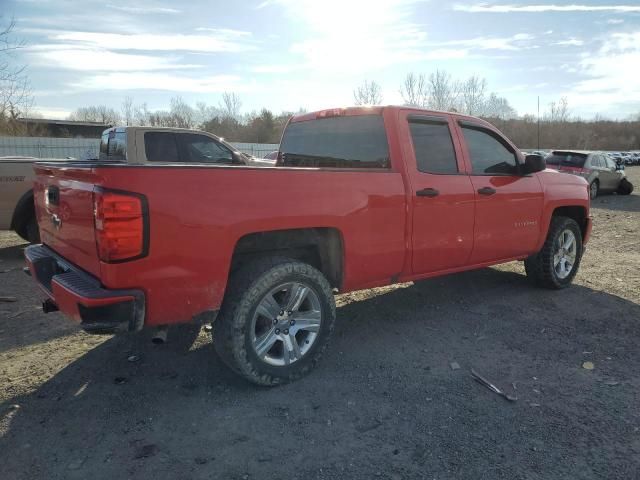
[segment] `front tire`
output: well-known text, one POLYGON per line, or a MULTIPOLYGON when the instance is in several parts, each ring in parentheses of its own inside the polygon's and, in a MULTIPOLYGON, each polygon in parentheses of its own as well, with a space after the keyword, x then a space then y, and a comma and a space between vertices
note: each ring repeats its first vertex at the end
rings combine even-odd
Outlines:
POLYGON ((213 340, 216 351, 226 365, 249 381, 256 384, 270 386, 293 381, 303 376, 316 366, 325 350, 335 323, 335 302, 331 288, 325 277, 315 268, 299 261, 281 257, 268 257, 250 263, 231 275, 227 292, 213 330, 213 340))
POLYGON ((546 240, 540 252, 526 259, 524 263, 527 276, 537 285, 545 288, 560 289, 568 287, 577 273, 583 252, 582 233, 576 221, 568 217, 554 216, 551 222, 546 240))

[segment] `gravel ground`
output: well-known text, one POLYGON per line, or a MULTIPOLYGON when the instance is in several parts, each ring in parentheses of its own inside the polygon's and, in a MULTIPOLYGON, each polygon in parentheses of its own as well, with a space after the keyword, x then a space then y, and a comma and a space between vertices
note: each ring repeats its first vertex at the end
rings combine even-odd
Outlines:
MULTIPOLYGON (((338 298, 338 320, 332 344, 318 370, 294 384, 268 390, 249 385, 226 370, 216 356, 206 332, 173 331, 166 346, 151 345, 148 335, 89 336, 57 313, 45 315, 37 308, 42 297, 21 270, 23 244, 12 234, 0 233, 0 296, 16 296, 17 302, 0 304, 0 479, 138 478, 143 479, 342 479, 346 478, 511 479, 640 479, 640 354, 636 345, 640 334, 640 194, 624 197, 603 195, 593 203, 594 231, 574 286, 559 292, 530 288, 518 263, 411 284, 352 293, 338 298), (519 399, 512 404, 472 380, 471 367, 519 399), (593 362, 593 370, 583 368, 584 362, 593 362)), ((627 169, 628 176, 640 187, 640 167, 627 169)))

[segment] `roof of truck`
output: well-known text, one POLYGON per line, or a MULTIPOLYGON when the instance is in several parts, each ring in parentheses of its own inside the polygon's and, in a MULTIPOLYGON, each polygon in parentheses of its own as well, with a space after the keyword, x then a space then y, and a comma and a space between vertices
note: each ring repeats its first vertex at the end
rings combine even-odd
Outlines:
POLYGON ((483 123, 488 123, 481 119, 468 115, 463 114, 456 112, 435 110, 411 106, 401 105, 376 105, 372 106, 354 106, 330 108, 306 113, 296 114, 291 117, 291 122, 296 122, 310 120, 327 117, 340 116, 375 115, 379 115, 385 110, 408 110, 423 114, 432 115, 441 115, 454 116, 459 119, 464 120, 470 120, 479 121, 483 123))

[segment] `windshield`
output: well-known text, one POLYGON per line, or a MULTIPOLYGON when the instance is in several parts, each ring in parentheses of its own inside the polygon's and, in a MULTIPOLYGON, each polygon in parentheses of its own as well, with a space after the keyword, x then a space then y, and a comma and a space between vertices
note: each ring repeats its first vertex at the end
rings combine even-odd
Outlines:
POLYGON ((577 167, 583 167, 587 156, 586 154, 573 153, 567 152, 554 152, 545 158, 546 163, 552 165, 561 165, 577 167))

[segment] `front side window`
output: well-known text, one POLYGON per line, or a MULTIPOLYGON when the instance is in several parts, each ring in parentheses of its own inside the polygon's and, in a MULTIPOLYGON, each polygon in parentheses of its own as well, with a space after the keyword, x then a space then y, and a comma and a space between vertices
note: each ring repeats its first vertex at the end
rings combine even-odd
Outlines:
POLYGON ((463 133, 468 149, 472 166, 472 173, 478 175, 513 175, 517 173, 517 164, 516 155, 509 145, 496 134, 488 130, 472 127, 462 127, 463 133))
POLYGON ((179 158, 175 136, 172 132, 147 132, 144 134, 145 152, 148 161, 155 162, 166 162, 175 163, 179 162, 179 158))
POLYGON ((417 165, 417 169, 421 172, 439 174, 457 174, 458 170, 455 152, 448 124, 443 122, 415 121, 410 121, 409 126, 417 165))
POLYGON ((184 133, 177 136, 181 155, 183 162, 198 163, 219 163, 228 164, 233 163, 233 156, 231 150, 220 144, 208 136, 197 134, 184 133))
POLYGON ((290 123, 285 130, 280 148, 281 156, 280 165, 288 166, 307 167, 356 168, 387 168, 389 164, 389 150, 382 115, 359 115, 357 116, 340 116, 290 123))

